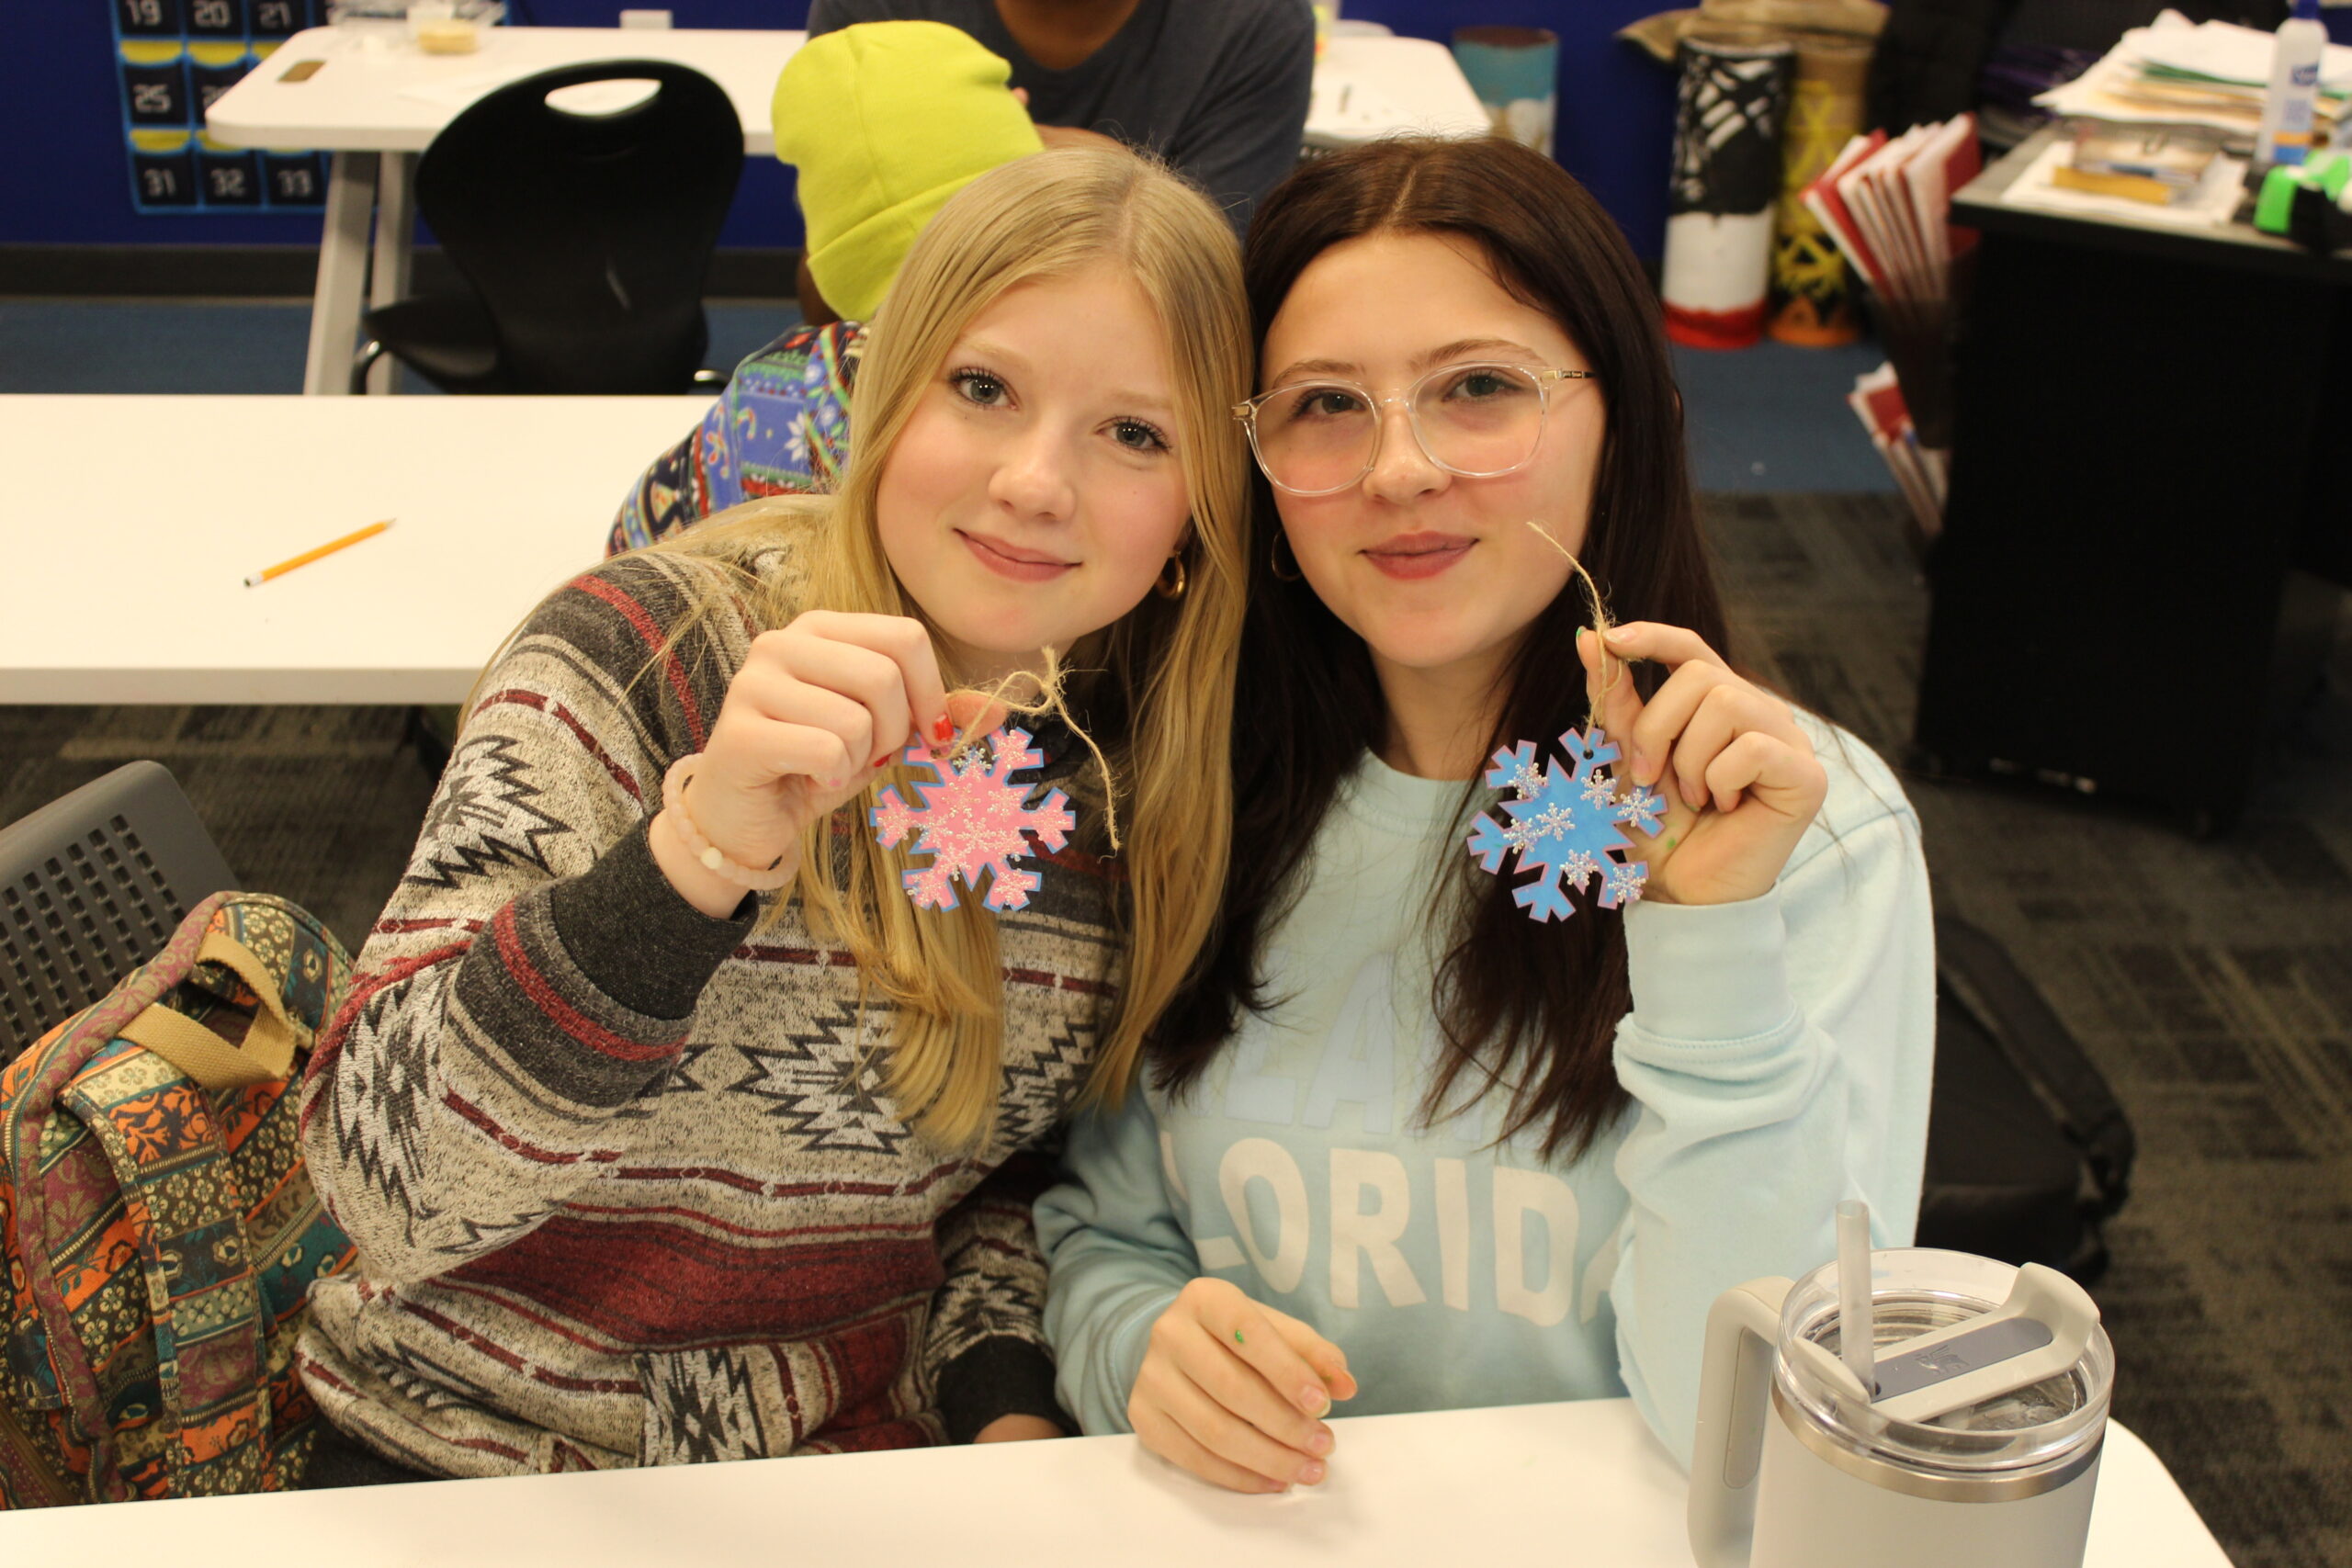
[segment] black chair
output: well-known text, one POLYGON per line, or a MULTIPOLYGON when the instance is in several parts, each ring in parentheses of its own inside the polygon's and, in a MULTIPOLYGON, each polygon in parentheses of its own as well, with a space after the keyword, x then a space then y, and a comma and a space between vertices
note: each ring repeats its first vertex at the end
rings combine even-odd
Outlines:
POLYGON ((225 861, 168 771, 154 761, 129 762, 0 830, 0 1063, 9 1059, 49 1030, 100 998, 166 942, 188 910, 212 894, 236 886, 225 861))
POLYGON ((413 297, 365 313, 366 345, 353 369, 356 393, 379 353, 389 352, 447 392, 644 394, 685 391, 694 385, 709 336, 701 301, 706 273, 741 170, 741 127, 725 91, 695 70, 662 61, 618 60, 553 69, 496 90, 464 110, 435 138, 420 160, 415 185, 417 207, 470 290, 460 294, 413 297), (611 81, 654 83, 652 95, 611 113, 575 113, 547 102, 551 91, 611 81))

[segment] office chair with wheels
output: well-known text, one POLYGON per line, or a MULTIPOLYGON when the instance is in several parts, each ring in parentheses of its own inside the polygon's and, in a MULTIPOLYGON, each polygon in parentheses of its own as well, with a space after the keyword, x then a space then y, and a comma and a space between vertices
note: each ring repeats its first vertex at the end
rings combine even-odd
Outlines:
POLYGON ((167 769, 143 760, 124 765, 0 829, 0 1063, 5 1063, 49 1030, 103 997, 170 938, 187 911, 210 894, 235 886, 230 869, 167 769))
POLYGON ((447 392, 644 394, 688 391, 708 343, 701 290, 742 164, 741 126, 725 92, 699 72, 664 61, 618 60, 554 69, 497 89, 464 110, 435 137, 418 163, 416 205, 468 286, 467 293, 411 298, 365 313, 367 344, 354 368, 355 393, 379 352, 389 352, 447 392), (582 112, 548 101, 565 88, 643 82, 656 90, 606 112, 582 112))

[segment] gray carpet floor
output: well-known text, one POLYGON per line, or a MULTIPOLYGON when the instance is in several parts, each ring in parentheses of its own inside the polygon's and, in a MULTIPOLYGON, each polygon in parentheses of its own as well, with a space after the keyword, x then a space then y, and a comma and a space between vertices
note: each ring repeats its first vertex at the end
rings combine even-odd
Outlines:
MULTIPOLYGON (((2110 1231, 2115 1264, 2097 1291, 2120 1359, 2115 1412, 2164 1458, 2239 1568, 2352 1568, 2352 637, 2339 645, 2329 687, 2274 761, 2241 827, 2218 842, 2189 841, 2165 822, 2030 790, 1912 780, 1940 901, 2007 942, 2106 1072, 2135 1121, 2142 1145, 2133 1199, 2110 1231)), ((404 715, 385 709, 0 708, 0 821, 7 820, 128 759, 155 757, 178 775, 244 883, 304 903, 356 946, 401 872, 431 787, 403 746, 404 715)), ((1712 497, 1707 505, 1749 663, 1894 758, 1907 734, 1926 604, 1895 499, 1882 495, 1752 494, 1712 497)))

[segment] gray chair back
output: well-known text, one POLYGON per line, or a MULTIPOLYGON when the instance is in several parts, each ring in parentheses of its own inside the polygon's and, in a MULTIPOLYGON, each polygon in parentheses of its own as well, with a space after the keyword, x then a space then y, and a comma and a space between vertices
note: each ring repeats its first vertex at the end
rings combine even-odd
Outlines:
POLYGON ((49 1030, 98 999, 165 943, 187 911, 212 893, 236 886, 228 865, 167 769, 143 760, 124 765, 0 830, 0 1062, 6 1062, 49 1030))

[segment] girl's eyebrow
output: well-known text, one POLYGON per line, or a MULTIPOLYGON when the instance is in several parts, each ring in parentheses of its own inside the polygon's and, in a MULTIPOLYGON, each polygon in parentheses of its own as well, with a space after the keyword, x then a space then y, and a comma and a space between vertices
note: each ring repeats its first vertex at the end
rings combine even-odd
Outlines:
MULTIPOLYGON (((1497 338, 1464 338, 1414 355, 1408 367, 1415 372, 1466 355, 1500 353, 1540 362, 1544 356, 1527 345, 1497 338)), ((1363 367, 1355 363, 1329 359, 1309 359, 1294 362, 1268 382, 1274 387, 1285 386, 1300 376, 1361 376, 1363 367)))
POLYGON ((1006 363, 1012 368, 1025 370, 1030 367, 1028 358, 1008 346, 984 338, 966 337, 958 340, 949 352, 950 360, 967 355, 1006 363))
POLYGON ((1175 406, 1173 400, 1165 395, 1128 389, 1114 390, 1105 395, 1104 401, 1115 407, 1138 409, 1144 411, 1166 414, 1172 413, 1175 406))
MULTIPOLYGON (((1035 374, 1035 365, 1029 357, 1000 343, 984 338, 969 337, 959 340, 948 355, 950 364, 967 355, 998 364, 1025 376, 1035 374)), ((1114 389, 1104 395, 1103 400, 1114 406, 1130 407, 1160 413, 1172 413, 1175 406, 1172 398, 1164 392, 1153 393, 1133 389, 1114 389)))

